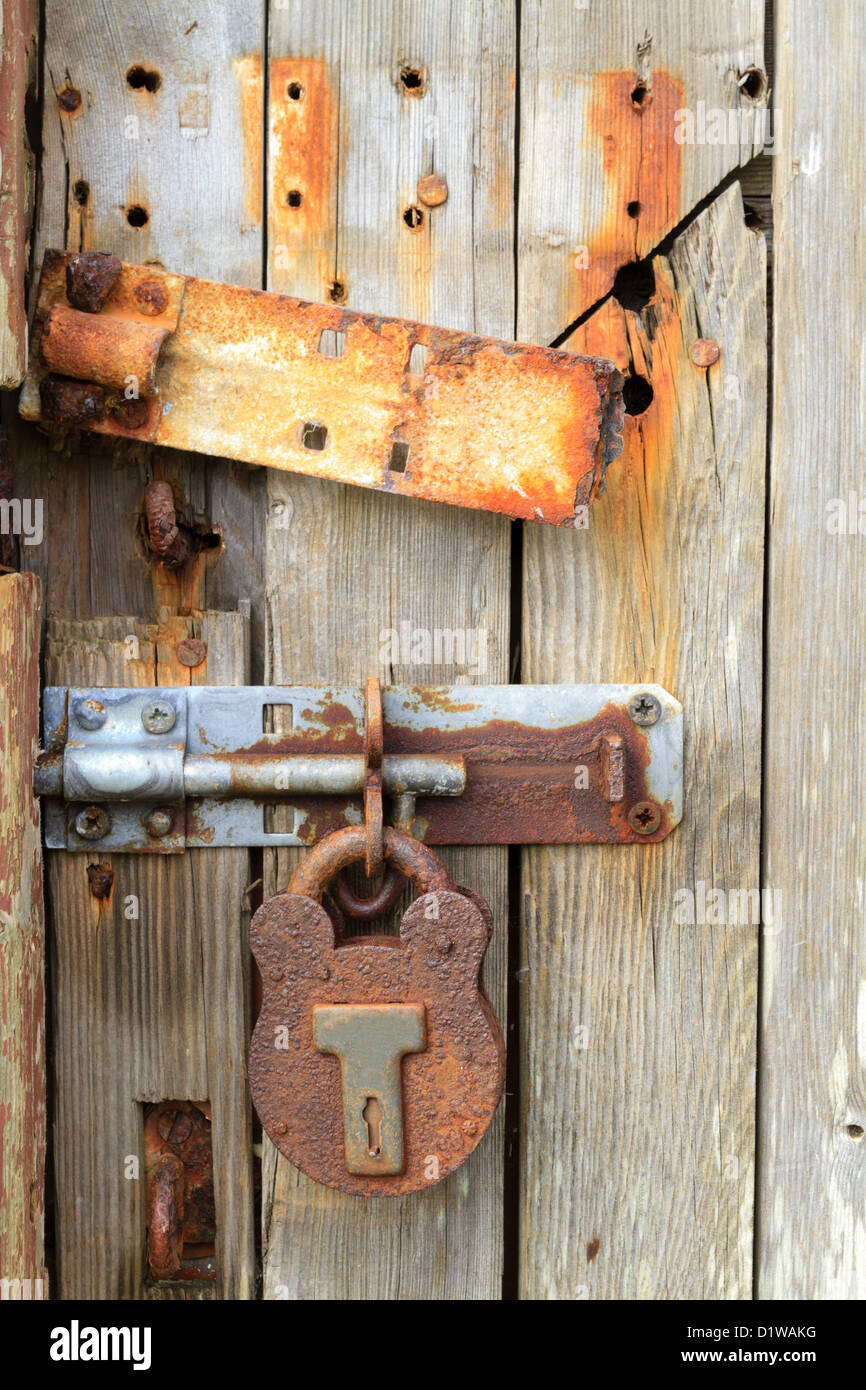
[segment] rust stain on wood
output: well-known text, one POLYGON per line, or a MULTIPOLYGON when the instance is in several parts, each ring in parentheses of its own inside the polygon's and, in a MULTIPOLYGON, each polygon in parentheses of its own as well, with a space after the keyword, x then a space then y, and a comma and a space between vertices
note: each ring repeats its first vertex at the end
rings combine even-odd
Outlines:
POLYGON ((594 74, 587 112, 588 157, 601 158, 601 216, 587 240, 585 262, 576 259, 570 317, 574 318, 611 288, 618 268, 626 262, 645 257, 682 218, 681 185, 682 146, 675 141, 675 112, 685 105, 683 82, 663 71, 655 70, 645 84, 638 83, 633 71, 602 71, 594 74))
POLYGON ((315 258, 315 272, 321 298, 325 298, 336 274, 330 263, 332 180, 335 162, 335 135, 334 109, 327 63, 323 58, 282 57, 271 61, 269 75, 269 233, 272 247, 271 262, 277 284, 297 284, 299 259, 315 258))
POLYGON ((249 223, 257 225, 261 224, 263 212, 262 192, 263 186, 263 135, 262 124, 263 102, 263 62, 261 54, 253 54, 232 60, 238 88, 241 110, 241 122, 244 150, 245 215, 249 223))
POLYGON ((0 57, 0 389, 9 389, 19 384, 26 370, 27 349, 25 303, 25 277, 29 246, 29 222, 33 198, 32 166, 24 132, 24 116, 27 87, 35 57, 35 34, 38 8, 33 0, 2 0, 2 53, 0 57))

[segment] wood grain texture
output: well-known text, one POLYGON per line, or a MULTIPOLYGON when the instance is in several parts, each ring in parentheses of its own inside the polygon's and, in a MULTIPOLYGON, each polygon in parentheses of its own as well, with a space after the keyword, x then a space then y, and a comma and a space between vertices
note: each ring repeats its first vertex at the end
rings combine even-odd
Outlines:
MULTIPOLYGON (((313 7, 293 0, 270 11, 269 288, 325 300, 334 281, 343 286, 350 307, 414 317, 457 328, 508 336, 513 334, 512 228, 515 52, 513 5, 491 0, 470 7, 377 0, 350 6, 331 0, 313 7), (402 215, 417 202, 417 181, 433 171, 446 178, 449 198, 412 231, 402 215), (303 139, 287 123, 304 112, 278 108, 295 73, 321 114, 303 139), (291 187, 313 191, 301 238, 294 240, 282 206, 291 187), (421 73, 421 88, 405 90, 399 75, 404 67, 421 73)), ((266 549, 267 679, 278 683, 360 681, 369 673, 393 683, 508 680, 509 529, 504 519, 363 492, 307 478, 270 474, 266 549), (387 634, 404 624, 431 634, 437 629, 481 636, 480 660, 424 665, 406 647, 389 648, 387 634)), ((283 1161, 265 1140, 264 1191, 265 1298, 496 1298, 502 1289, 502 1112, 485 1140, 460 1173, 426 1193, 395 1201, 361 1202, 314 1185, 283 1161)), ((503 1022, 507 911, 504 849, 443 854, 455 876, 484 893, 497 923, 484 971, 488 992, 503 1022)), ((266 864, 266 893, 285 883, 289 855, 266 864)))
POLYGON ((22 381, 27 365, 27 339, 25 281, 30 249, 30 225, 34 202, 34 166, 25 131, 25 107, 29 88, 35 83, 38 10, 37 0, 3 0, 0 10, 0 176, 0 389, 14 388, 22 381))
POLYGON ((548 0, 521 0, 521 124, 528 137, 520 142, 519 249, 521 284, 546 287, 532 315, 533 342, 550 342, 609 291, 619 266, 647 255, 731 172, 761 150, 767 89, 752 100, 739 82, 750 70, 763 68, 764 0, 735 0, 723 6, 697 9, 685 0, 620 0, 616 3, 552 3, 548 0))
MULTIPOLYGON (((105 854, 96 847, 86 854, 52 852, 48 860, 54 914, 52 963, 55 1050, 57 1215, 59 1292, 62 1298, 139 1298, 145 1296, 143 1104, 166 1099, 211 1100, 217 1223, 217 1298, 245 1298, 253 1295, 255 1279, 251 1116, 246 1081, 246 1051, 249 1028, 248 952, 244 896, 248 881, 248 855, 242 850, 189 851, 182 856, 105 854), (89 864, 108 864, 115 874, 112 895, 103 902, 91 895, 87 872, 89 864)), ((205 613, 195 618, 173 619, 161 627, 122 617, 77 621, 51 617, 47 627, 46 680, 48 684, 141 685, 190 683, 190 671, 177 662, 173 650, 181 636, 199 636, 208 646, 207 662, 194 673, 196 683, 245 684, 249 675, 249 621, 236 614, 205 613)))
MULTIPOLYGON (((567 535, 542 526, 525 529, 523 679, 527 681, 658 681, 682 701, 685 713, 684 820, 666 841, 651 847, 539 848, 523 852, 524 933, 520 999, 522 1036, 521 1289, 524 1298, 739 1299, 751 1296, 757 925, 677 924, 683 893, 758 889, 763 517, 765 426, 765 251, 762 238, 746 228, 736 184, 707 208, 654 266, 655 293, 641 314, 624 311, 612 298, 573 336, 568 346, 605 355, 648 379, 656 395, 646 412, 627 420, 625 453, 610 469, 608 492, 594 507, 589 529, 567 535), (699 336, 717 341, 722 358, 710 371, 693 366, 688 347, 699 336)), ((521 333, 541 337, 556 286, 528 275, 521 288, 521 333)))
POLYGON ((863 1299, 866 1295, 866 919, 863 882, 866 775, 861 736, 866 708, 863 677, 864 617, 862 596, 866 585, 866 470, 863 458, 863 324, 866 274, 862 199, 853 194, 862 181, 859 123, 865 69, 859 5, 843 0, 818 8, 777 0, 776 86, 783 119, 774 170, 775 256, 774 378, 767 651, 767 727, 765 753, 764 883, 778 895, 775 919, 763 933, 759 1186, 758 1296, 765 1299, 863 1299), (828 215, 842 197, 846 211, 840 220, 828 215))
MULTIPOLYGON (((46 5, 43 188, 37 232, 37 269, 45 247, 108 251, 134 262, 152 261, 172 270, 259 287, 262 276, 261 202, 250 196, 250 151, 261 145, 264 9, 259 0, 208 6, 190 15, 169 0, 144 0, 134 5, 94 2, 76 7, 50 0, 46 5), (72 87, 81 94, 81 105, 71 113, 62 111, 57 96, 72 87), (132 227, 125 217, 130 206, 143 206, 149 218, 143 227, 132 227), (128 83, 127 73, 137 82, 160 83, 155 91, 128 83)), ((210 552, 199 607, 229 611, 244 597, 252 601, 255 638, 262 645, 261 534, 257 521, 263 506, 261 473, 230 462, 98 441, 72 431, 48 445, 35 430, 20 424, 14 439, 16 494, 43 497, 46 536, 53 543, 33 552, 31 562, 43 579, 47 611, 85 618, 123 612, 147 619, 156 615, 151 569, 139 536, 143 488, 158 473, 174 481, 185 525, 222 530, 223 552, 210 552)))
POLYGON ((44 960, 44 916, 39 806, 33 794, 32 771, 38 744, 41 591, 34 575, 0 575, 0 837, 0 1277, 4 1282, 3 1297, 48 1297, 45 1275, 44 1242, 46 1119, 46 1086, 44 960), (4 1280, 21 1281, 7 1290, 4 1280))

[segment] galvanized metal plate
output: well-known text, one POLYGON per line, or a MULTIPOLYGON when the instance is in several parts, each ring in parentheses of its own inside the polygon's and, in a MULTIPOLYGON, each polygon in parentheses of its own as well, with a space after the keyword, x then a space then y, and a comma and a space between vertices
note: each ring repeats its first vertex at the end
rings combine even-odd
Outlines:
MULTIPOLYGON (((360 768, 364 744, 364 690, 354 687, 198 687, 114 690, 48 688, 44 693, 44 740, 49 753, 36 776, 39 791, 62 796, 63 770, 80 751, 102 746, 105 756, 86 765, 89 799, 107 808, 112 822, 99 847, 163 852, 186 847, 312 845, 334 830, 363 823, 360 768), (201 767, 222 773, 225 763, 242 786, 264 765, 271 774, 287 758, 350 760, 359 768, 356 795, 301 795, 276 789, 257 796, 187 796, 182 806, 162 779, 157 794, 147 795, 147 775, 160 776, 182 748, 187 783, 202 784, 201 767), (119 800, 110 795, 112 746, 131 760, 138 800, 119 800), (174 728, 163 736, 144 733, 141 711, 158 697, 178 711, 174 728), (103 728, 92 732, 80 729, 67 710, 90 697, 103 701, 108 715, 103 728), (160 840, 144 828, 152 811, 177 805, 180 817, 160 840), (286 732, 266 732, 267 710, 274 705, 291 708, 286 732)), ((453 779, 445 795, 418 795, 413 833, 430 844, 635 843, 662 839, 682 819, 682 706, 659 685, 385 687, 382 691, 385 759, 418 759, 421 766, 465 767, 465 790, 453 779), (655 722, 636 723, 634 703, 643 698, 655 722)), ((79 794, 73 806, 50 800, 45 818, 47 846, 83 850, 95 846, 75 833, 75 815, 85 802, 79 794)))
POLYGON ((66 298, 67 253, 46 251, 41 278, 30 370, 19 404, 23 417, 56 426, 64 424, 438 501, 567 526, 585 524, 585 509, 603 486, 606 467, 622 450, 622 377, 611 362, 538 346, 512 343, 171 274, 157 268, 124 265, 102 311, 81 313, 66 298), (339 356, 322 349, 327 337, 343 349, 339 356))

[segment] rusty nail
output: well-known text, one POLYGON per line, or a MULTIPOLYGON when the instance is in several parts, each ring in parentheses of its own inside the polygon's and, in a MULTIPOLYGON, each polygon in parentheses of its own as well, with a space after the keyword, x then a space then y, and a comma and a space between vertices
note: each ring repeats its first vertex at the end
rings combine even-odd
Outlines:
POLYGON ((280 1135, 283 1135, 287 1133, 287 1126, 285 1122, 279 1121, 273 1125, 273 1132, 280 1135))
POLYGON ((77 310, 92 314, 100 312, 109 298, 122 270, 122 264, 118 257, 107 253, 92 252, 76 254, 66 264, 66 293, 69 304, 77 310))
POLYGON ((661 716, 661 706, 659 700, 653 695, 648 692, 641 692, 637 695, 633 696, 628 705, 628 714, 635 724, 644 727, 654 725, 661 716))
POLYGON ((103 726, 107 717, 107 712, 103 703, 95 698, 77 700, 72 708, 77 723, 85 730, 95 730, 103 726))
POLYGON ((77 110, 81 105, 82 100, 80 91, 76 88, 72 86, 66 86, 57 95, 57 103, 60 109, 67 113, 71 113, 77 110))
POLYGON ((145 490, 145 508, 150 544, 159 561, 169 570, 180 568, 190 556, 190 546, 187 533, 177 526, 173 488, 166 480, 157 480, 148 484, 145 490))
POLYGON ((277 982, 283 979, 284 975, 284 970, 279 967, 273 967, 270 971, 270 978, 277 982))
POLYGON ((438 951, 442 954, 449 954, 453 949, 454 942, 449 936, 444 933, 440 933, 436 938, 435 944, 438 951))
POLYGON ((110 897, 114 882, 114 872, 109 864, 92 864, 87 866, 87 876, 91 895, 98 900, 102 901, 110 897))
POLYGON ((174 820, 173 812, 166 808, 155 808, 145 816, 142 823, 148 834, 156 838, 162 838, 169 834, 173 826, 174 820))
POLYGON ((163 734, 168 732, 173 728, 176 721, 176 714, 172 705, 164 700, 156 700, 143 708, 141 715, 142 724, 147 731, 154 734, 163 734))
POLYGON ((637 803, 629 810, 628 817, 629 823, 634 831, 640 834, 648 835, 653 833, 658 829, 661 822, 661 811, 653 801, 642 801, 637 803))
POLYGON ((199 666, 205 661, 207 653, 207 645, 199 639, 186 637, 177 644, 176 655, 179 662, 187 667, 194 668, 199 666))
POLYGON ((111 819, 108 813, 100 807, 93 804, 82 809, 76 816, 74 824, 75 831, 78 836, 87 840, 97 840, 103 838, 110 828, 111 819))
POLYGON ((140 429, 148 420, 148 409, 147 402, 141 397, 122 400, 111 412, 111 418, 122 427, 133 430, 140 429))
POLYGON ((701 337, 693 343, 690 349, 690 356, 693 363, 700 368, 707 368, 717 363, 720 357, 720 348, 715 341, 701 337))
POLYGON ((430 174, 420 179, 417 186, 417 198, 428 207, 438 206, 444 203, 448 196, 448 189, 446 181, 440 174, 430 174))

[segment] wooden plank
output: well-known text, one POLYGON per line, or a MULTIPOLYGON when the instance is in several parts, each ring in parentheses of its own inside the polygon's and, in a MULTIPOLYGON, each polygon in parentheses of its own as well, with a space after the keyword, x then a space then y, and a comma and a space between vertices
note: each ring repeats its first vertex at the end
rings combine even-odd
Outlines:
MULTIPOLYGON (((145 1296, 143 1246, 144 1224, 143 1103, 169 1099, 211 1100, 217 1223, 218 1298, 252 1297, 255 1277, 251 1123, 245 1064, 248 1029, 248 953, 244 907, 249 858, 243 850, 201 850, 174 857, 100 853, 97 845, 87 854, 52 852, 49 865, 54 916, 52 972, 55 1047, 57 1214, 59 1289, 61 1298, 138 1298, 145 1296), (89 868, 105 865, 113 882, 107 897, 96 897, 89 868)), ((48 619, 45 678, 48 684, 141 685, 190 683, 190 672, 173 653, 181 636, 199 636, 208 647, 206 663, 195 671, 195 683, 244 684, 249 676, 249 623, 238 614, 207 613, 158 626, 120 617, 83 621, 48 619)))
POLYGON ((0 195, 0 390, 16 387, 24 377, 27 364, 27 338, 25 280, 30 248, 30 223, 34 200, 33 162, 26 138, 25 110, 29 87, 35 85, 38 12, 37 0, 3 0, 0 10, 0 195))
MULTIPOLYGON (((684 821, 669 839, 654 847, 526 850, 523 857, 524 930, 521 970, 521 1293, 528 1298, 678 1299, 749 1297, 751 1273, 757 925, 736 925, 730 893, 758 889, 765 376, 765 251, 762 238, 745 227, 739 187, 735 185, 713 202, 654 264, 655 294, 641 313, 625 311, 612 298, 569 340, 569 347, 604 355, 650 382, 655 394, 646 412, 627 419, 625 454, 610 468, 608 494, 596 504, 588 529, 567 535, 542 526, 525 530, 523 680, 658 681, 683 701, 686 725, 684 821), (717 366, 700 370, 690 360, 689 347, 699 336, 715 340, 722 352, 717 366), (726 911, 701 912, 701 893, 723 892, 726 911), (686 921, 691 900, 697 921, 686 921)), ((537 262, 522 284, 520 332, 531 339, 556 317, 556 277, 536 279, 537 262)))
POLYGON ((776 64, 782 135, 774 164, 775 308, 767 672, 766 794, 764 884, 774 894, 775 919, 763 933, 759 1178, 758 1296, 765 1299, 856 1300, 866 1298, 866 953, 863 884, 866 771, 859 739, 864 717, 863 646, 866 633, 862 597, 866 584, 866 477, 862 447, 862 330, 866 277, 862 206, 846 199, 847 215, 838 227, 828 212, 851 186, 860 155, 859 112, 865 67, 862 44, 851 43, 863 15, 853 0, 838 0, 819 9, 778 0, 776 64), (822 78, 830 69, 835 75, 831 90, 822 78))
POLYGON ((0 780, 0 1281, 0 1298, 47 1298, 44 1251, 44 1194, 46 1131, 44 960, 44 918, 39 808, 33 793, 32 772, 38 741, 41 590, 34 575, 0 575, 0 751, 3 765, 0 780))
MULTIPOLYGON (((386 0, 353 7, 331 0, 314 7, 293 0, 270 8, 269 288, 325 300, 335 284, 353 308, 417 317, 452 327, 508 336, 513 334, 512 229, 515 35, 512 5, 495 0, 468 7, 386 0), (447 180, 448 201, 429 210, 418 202, 417 180, 434 172, 447 180), (300 234, 294 235, 285 199, 293 189, 307 195, 300 234), (424 223, 413 231, 403 218, 410 207, 422 207, 424 223), (294 103, 287 89, 295 80, 306 95, 294 103), (315 107, 308 122, 304 99, 315 107)), ((360 680, 370 673, 396 683, 508 680, 509 529, 503 519, 370 494, 307 478, 270 474, 266 545, 267 679, 279 683, 360 680), (447 630, 483 644, 467 662, 453 657, 435 666, 413 659, 410 634, 447 630)), ((460 1174, 425 1193, 386 1202, 360 1202, 309 1183, 266 1143, 263 1175, 265 1298, 498 1298, 502 1260, 502 1114, 460 1174)), ((503 1021, 507 916, 505 850, 449 852, 451 871, 484 894, 498 924, 484 967, 487 989, 503 1021)), ((265 892, 285 883, 290 855, 266 863, 265 892)))
POLYGON ((764 0, 740 0, 696 13, 689 0, 637 0, 631 4, 551 3, 547 0, 521 0, 521 148, 519 225, 523 335, 538 343, 550 342, 611 289, 617 270, 628 261, 647 256, 727 175, 760 151, 766 131, 768 88, 763 69, 764 0), (532 288, 545 286, 529 312, 532 288))
MULTIPOLYGON (((51 0, 46 5, 43 187, 37 236, 37 265, 46 247, 110 251, 130 261, 153 261, 173 270, 259 287, 262 275, 261 198, 255 195, 251 153, 261 146, 264 9, 259 0, 247 0, 189 15, 168 0, 146 0, 134 6, 95 1, 77 7, 51 0), (126 219, 130 207, 143 207, 148 221, 138 228, 126 219), (66 111, 76 92, 81 104, 66 111)), ((263 503, 261 474, 225 460, 196 459, 170 452, 164 454, 127 445, 103 447, 70 431, 59 450, 48 448, 34 430, 19 428, 16 441, 16 493, 44 498, 45 534, 61 543, 33 551, 32 563, 43 579, 47 611, 87 618, 115 612, 154 617, 153 578, 141 540, 142 488, 161 468, 175 482, 185 524, 222 530, 225 550, 210 553, 199 606, 227 612, 243 597, 253 602, 255 631, 262 636, 260 528, 255 523, 263 503)))

